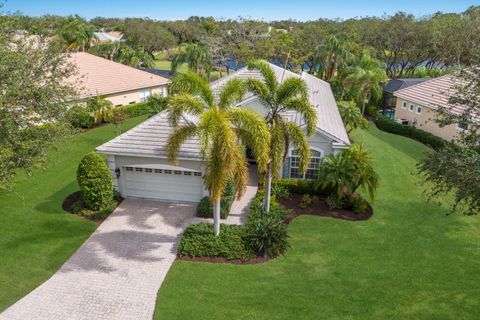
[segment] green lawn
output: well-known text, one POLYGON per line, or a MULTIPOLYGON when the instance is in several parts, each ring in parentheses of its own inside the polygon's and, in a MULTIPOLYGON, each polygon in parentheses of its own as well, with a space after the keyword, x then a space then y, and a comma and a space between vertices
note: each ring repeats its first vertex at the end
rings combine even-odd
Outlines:
MULTIPOLYGON (((115 130, 113 126, 108 125, 76 136, 64 143, 60 144, 58 149, 52 153, 49 167, 45 170, 36 170, 31 177, 21 173, 17 178, 13 192, 0 194, 1 229, 0 236, 0 311, 14 303, 50 277, 75 251, 97 227, 96 223, 63 212, 61 205, 64 198, 69 194, 78 189, 75 176, 78 163, 85 154, 91 151, 97 146, 115 137, 115 130)), ((144 120, 143 117, 130 120, 122 124, 122 129, 126 130, 144 120)))
POLYGON ((354 139, 372 151, 376 167, 381 178, 381 185, 374 207, 374 216, 366 222, 351 222, 322 217, 302 216, 290 223, 291 248, 286 255, 265 264, 242 266, 175 261, 158 295, 155 319, 478 319, 480 307, 480 217, 466 217, 459 215, 446 216, 447 210, 434 203, 427 202, 414 175, 415 163, 422 155, 424 147, 415 141, 379 131, 372 126, 368 131, 355 132, 354 139))

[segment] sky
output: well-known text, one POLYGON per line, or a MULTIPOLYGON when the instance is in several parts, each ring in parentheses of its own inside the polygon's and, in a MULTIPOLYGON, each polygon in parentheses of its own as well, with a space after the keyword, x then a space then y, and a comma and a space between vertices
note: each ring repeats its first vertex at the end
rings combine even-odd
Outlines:
POLYGON ((392 14, 399 11, 403 11, 419 16, 431 14, 439 11, 446 12, 461 12, 473 5, 480 5, 480 0, 452 0, 448 1, 418 0, 388 0, 378 1, 332 0, 327 1, 321 0, 278 0, 274 1, 248 0, 233 1, 229 0, 218 1, 198 0, 158 0, 154 1, 142 0, 89 0, 73 1, 51 0, 0 0, 4 5, 3 11, 12 12, 18 11, 30 16, 37 16, 45 14, 67 15, 76 14, 88 19, 98 16, 111 17, 147 17, 160 20, 170 20, 185 19, 191 16, 212 16, 216 18, 238 18, 239 16, 268 21, 286 19, 291 19, 303 21, 324 18, 339 18, 343 19, 366 16, 381 16, 385 14, 392 14))

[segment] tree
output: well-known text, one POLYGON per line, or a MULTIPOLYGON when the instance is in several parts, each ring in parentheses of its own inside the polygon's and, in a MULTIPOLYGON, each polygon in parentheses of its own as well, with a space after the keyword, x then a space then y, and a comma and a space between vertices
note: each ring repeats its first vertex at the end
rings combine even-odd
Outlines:
POLYGON ((140 68, 140 67, 149 68, 154 68, 154 60, 151 55, 147 53, 141 48, 134 49, 128 46, 120 47, 118 55, 114 58, 116 61, 131 67, 140 68))
POLYGON ((314 51, 315 60, 321 68, 318 72, 323 74, 323 79, 327 81, 331 80, 335 75, 336 71, 341 68, 346 66, 347 62, 352 58, 352 54, 347 49, 348 42, 342 39, 339 39, 332 34, 324 43, 316 47, 314 51))
POLYGON ((175 55, 172 61, 171 67, 173 71, 176 71, 182 64, 186 63, 191 71, 208 76, 212 66, 212 59, 210 51, 205 45, 199 44, 194 44, 190 43, 192 44, 187 44, 181 47, 179 53, 175 55))
POLYGON ((177 42, 173 34, 166 29, 161 22, 145 19, 131 18, 133 19, 126 19, 123 27, 123 31, 128 45, 136 49, 142 48, 153 57, 155 52, 170 49, 176 46, 177 42))
POLYGON ((358 128, 364 129, 368 127, 368 122, 363 116, 360 110, 353 101, 340 101, 336 104, 338 105, 340 114, 343 122, 347 130, 347 133, 350 134, 354 130, 358 128))
POLYGON ((70 17, 68 21, 59 29, 58 33, 61 38, 67 43, 68 49, 73 50, 84 51, 89 48, 91 43, 94 38, 94 32, 95 30, 93 26, 86 23, 82 20, 76 17, 70 17))
POLYGON ((338 199, 351 198, 359 187, 367 191, 371 200, 373 200, 378 186, 378 176, 373 167, 371 158, 368 152, 360 145, 354 145, 337 155, 330 155, 325 158, 321 166, 321 175, 316 184, 322 188, 327 188, 335 190, 338 199))
POLYGON ((87 107, 88 111, 90 111, 93 118, 95 124, 99 124, 110 121, 114 118, 113 106, 112 102, 99 95, 95 96, 96 97, 90 98, 87 102, 87 107))
POLYGON ((382 64, 376 59, 371 56, 368 51, 364 51, 361 57, 354 60, 353 65, 347 72, 344 82, 346 86, 351 88, 358 96, 358 100, 360 100, 362 104, 362 116, 365 112, 365 106, 372 96, 380 97, 381 89, 380 84, 388 80, 388 79, 382 64))
POLYGON ((75 99, 75 89, 65 80, 75 75, 75 67, 68 63, 66 55, 62 53, 61 47, 43 37, 39 37, 35 45, 23 38, 12 38, 13 30, 0 22, 0 169, 0 189, 10 189, 12 179, 21 169, 29 172, 32 168, 45 165, 49 148, 57 141, 69 134, 69 126, 66 116, 66 108, 67 102, 75 99))
POLYGON ((270 143, 270 161, 267 169, 265 203, 266 212, 270 210, 271 182, 273 176, 277 176, 285 160, 291 143, 294 145, 299 155, 299 170, 301 173, 306 171, 310 157, 310 150, 307 138, 315 132, 317 117, 316 111, 312 105, 308 102, 308 89, 303 79, 295 77, 290 77, 279 83, 273 70, 265 61, 258 60, 247 63, 250 69, 257 69, 263 76, 263 81, 252 78, 247 79, 247 84, 250 91, 258 97, 267 110, 267 114, 265 119, 270 131, 271 138, 270 143), (306 135, 302 128, 297 124, 289 121, 282 116, 285 111, 294 111, 299 112, 302 116, 306 125, 306 135))
POLYGON ((429 198, 453 194, 452 212, 458 209, 467 215, 479 214, 480 210, 480 152, 479 148, 480 142, 480 65, 460 71, 454 78, 456 83, 453 94, 449 102, 450 106, 438 107, 439 115, 436 120, 441 126, 457 124, 466 129, 459 134, 454 144, 447 144, 442 150, 429 150, 427 156, 419 162, 418 169, 428 186, 427 192, 429 198), (456 106, 462 106, 461 112, 456 106))
POLYGON ((169 98, 169 118, 174 131, 169 137, 167 147, 169 161, 176 161, 177 155, 182 144, 190 138, 197 136, 200 141, 200 147, 206 166, 204 182, 209 191, 213 207, 214 224, 215 236, 220 233, 220 201, 229 180, 234 182, 237 199, 241 197, 245 190, 248 177, 247 162, 245 152, 241 145, 240 140, 252 149, 257 159, 259 171, 264 171, 267 165, 268 157, 268 147, 270 138, 268 129, 262 118, 254 112, 247 109, 235 108, 236 103, 242 100, 246 90, 244 82, 238 79, 230 80, 222 90, 217 101, 206 80, 202 77, 192 72, 188 72, 184 74, 177 74, 172 81, 171 88, 174 95, 169 98), (197 117, 195 121, 180 121, 181 117, 187 114, 197 117))

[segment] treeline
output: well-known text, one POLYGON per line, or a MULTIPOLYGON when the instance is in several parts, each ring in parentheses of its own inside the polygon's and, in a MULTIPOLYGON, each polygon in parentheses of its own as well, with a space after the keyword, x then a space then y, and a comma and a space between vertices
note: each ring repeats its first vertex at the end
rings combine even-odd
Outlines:
POLYGON ((161 21, 137 18, 122 19, 97 17, 87 21, 79 17, 62 17, 49 15, 40 17, 28 17, 17 14, 0 17, 7 19, 19 29, 23 29, 35 34, 54 35, 72 21, 80 21, 95 30, 120 31, 125 35, 126 43, 135 50, 140 49, 152 56, 157 52, 174 48, 185 43, 196 43, 209 47, 216 68, 232 66, 230 62, 246 61, 250 59, 260 58, 281 63, 289 62, 288 67, 318 73, 323 78, 328 78, 328 65, 332 60, 332 55, 337 55, 340 61, 342 54, 350 53, 358 56, 367 48, 373 56, 384 63, 387 74, 390 78, 414 76, 419 70, 428 74, 435 74, 435 70, 476 64, 479 60, 480 44, 480 6, 472 6, 462 13, 436 13, 430 16, 418 17, 401 12, 391 16, 358 18, 345 20, 320 19, 315 21, 301 22, 291 20, 267 22, 246 19, 230 20, 216 20, 211 17, 192 17, 186 20, 170 21, 161 21))

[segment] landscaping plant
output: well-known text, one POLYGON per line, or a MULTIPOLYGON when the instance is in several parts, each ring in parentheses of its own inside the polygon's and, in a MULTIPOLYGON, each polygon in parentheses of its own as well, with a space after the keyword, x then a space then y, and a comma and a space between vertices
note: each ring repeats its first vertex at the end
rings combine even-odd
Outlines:
POLYGON ((249 221, 246 226, 246 240, 247 246, 253 250, 258 256, 267 257, 275 257, 284 253, 288 246, 288 239, 287 226, 280 217, 274 216, 269 214, 265 217, 249 221))
POLYGON ((86 208, 92 210, 97 211, 110 206, 113 200, 113 184, 111 174, 104 158, 100 155, 94 152, 89 152, 81 161, 77 170, 77 180, 80 187, 82 200, 86 208))
POLYGON ((67 118, 71 125, 75 128, 92 128, 94 124, 94 119, 89 111, 84 107, 80 105, 78 105, 71 107, 67 112, 67 118))
POLYGON ((87 109, 91 112, 91 116, 93 117, 95 124, 100 124, 106 122, 110 122, 114 116, 113 111, 113 103, 101 96, 98 95, 89 99, 87 102, 87 109))

